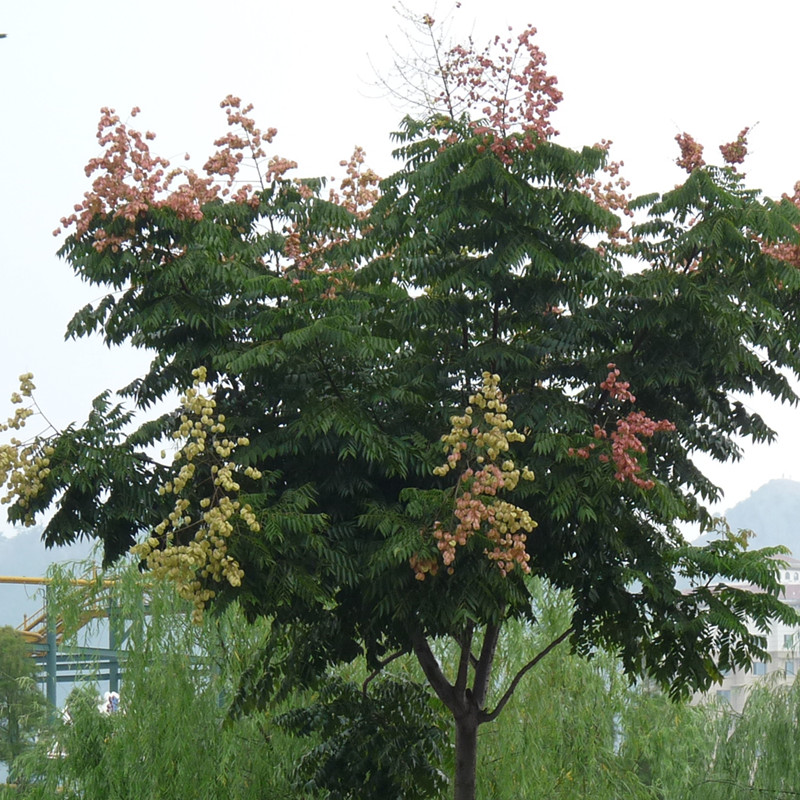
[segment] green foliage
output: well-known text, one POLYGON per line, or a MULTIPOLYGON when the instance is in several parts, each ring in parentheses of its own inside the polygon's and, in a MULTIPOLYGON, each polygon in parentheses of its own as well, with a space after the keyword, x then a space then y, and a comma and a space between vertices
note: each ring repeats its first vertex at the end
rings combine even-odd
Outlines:
MULTIPOLYGON (((651 794, 634 770, 620 758, 619 748, 631 701, 636 695, 620 672, 618 662, 604 653, 589 662, 570 654, 568 647, 562 647, 530 674, 495 724, 483 728, 478 774, 478 797, 618 798, 650 798, 651 794)), ((512 632, 514 641, 509 653, 520 654, 535 647, 539 636, 529 628, 512 632)))
POLYGON ((447 781, 441 766, 449 759, 447 724, 440 707, 431 705, 425 688, 406 674, 371 681, 368 690, 334 674, 314 693, 285 692, 286 697, 267 711, 230 714, 234 691, 253 689, 246 674, 266 645, 277 641, 265 619, 249 624, 236 603, 199 626, 189 622, 186 605, 175 597, 170 584, 156 583, 130 565, 97 575, 96 581, 75 585, 75 575, 85 573, 85 564, 59 570, 48 595, 54 611, 65 623, 67 637, 72 642, 86 608, 100 599, 115 609, 117 623, 126 632, 120 710, 110 714, 98 713, 99 694, 90 672, 70 695, 64 716, 42 731, 36 748, 21 758, 20 784, 27 798, 52 797, 57 791, 68 797, 160 798, 185 797, 188 785, 199 796, 253 798, 277 796, 331 797, 429 797, 440 794, 447 781), (376 740, 376 729, 387 734, 376 740))
POLYGON ((301 758, 296 771, 299 792, 318 792, 329 800, 362 800, 397 797, 419 800, 441 796, 448 783, 443 767, 448 757, 448 722, 441 709, 431 708, 429 693, 424 685, 382 677, 369 686, 369 694, 355 683, 334 676, 325 683, 318 696, 308 705, 288 711, 276 719, 281 728, 297 736, 315 736, 320 742, 301 758))
POLYGON ((0 628, 0 760, 8 765, 9 773, 13 775, 15 761, 30 744, 44 714, 45 700, 35 682, 37 668, 27 644, 19 633, 7 626, 0 628))
POLYGON ((631 778, 635 778, 648 792, 646 796, 672 800, 702 796, 702 783, 713 767, 718 749, 723 746, 736 719, 726 704, 707 703, 695 706, 682 702, 676 703, 660 693, 644 690, 629 694, 620 722, 619 735, 619 765, 631 778))
POLYGON ((185 604, 177 601, 170 587, 149 584, 129 568, 114 575, 113 599, 129 633, 123 676, 120 711, 106 715, 98 712, 99 693, 91 677, 72 692, 67 702, 68 718, 59 718, 51 729, 41 734, 37 746, 18 760, 26 798, 49 798, 56 796, 128 800, 186 798, 187 791, 204 798, 257 798, 292 795, 292 765, 303 752, 266 714, 239 720, 232 726, 225 726, 226 700, 238 679, 239 665, 264 637, 263 626, 252 628, 235 607, 201 627, 189 624, 185 604))
MULTIPOLYGON (((97 712, 98 692, 91 680, 74 691, 68 702, 70 722, 60 718, 31 751, 18 758, 18 789, 7 791, 9 797, 48 798, 55 796, 129 800, 183 798, 188 790, 208 798, 295 796, 329 798, 440 797, 447 786, 445 775, 452 759, 445 710, 420 683, 419 668, 400 658, 383 674, 364 684, 355 668, 329 674, 315 691, 291 693, 267 712, 228 716, 233 691, 247 685, 243 676, 272 637, 264 620, 249 625, 235 604, 200 626, 189 624, 186 609, 167 585, 157 585, 128 567, 113 574, 113 598, 130 638, 123 679, 121 711, 107 716, 97 712)), ((630 798, 634 800, 706 800, 768 792, 773 796, 797 791, 800 779, 792 769, 799 690, 765 684, 755 687, 741 716, 733 715, 725 704, 694 707, 628 682, 616 657, 597 651, 590 660, 576 656, 564 642, 522 683, 497 723, 482 729, 477 796, 500 797, 548 796, 558 800, 630 798)), ((571 599, 540 581, 531 587, 537 623, 511 623, 499 646, 490 699, 502 693, 514 669, 548 644, 571 618, 571 599)), ((70 620, 95 594, 95 586, 68 587, 69 573, 60 575, 59 611, 70 620)), ((457 646, 437 652, 443 664, 459 657, 457 646)))
POLYGON ((772 686, 765 681, 752 689, 740 718, 735 720, 727 735, 719 738, 712 767, 699 783, 695 796, 707 800, 746 797, 756 794, 778 798, 796 795, 800 788, 800 772, 795 754, 798 746, 798 722, 800 711, 800 687, 796 682, 791 686, 772 686))
MULTIPOLYGON (((695 797, 737 719, 726 705, 691 705, 686 701, 673 699, 645 684, 631 684, 614 655, 599 650, 588 660, 571 653, 567 644, 562 644, 522 681, 502 716, 493 725, 482 728, 478 773, 478 797, 542 797, 580 800, 587 797, 612 800, 622 797, 632 800, 682 800, 695 797)), ((534 590, 539 624, 519 623, 509 625, 497 656, 506 669, 539 651, 568 622, 572 608, 569 598, 543 585, 534 590)), ((501 691, 509 676, 498 670, 496 691, 501 691)))
MULTIPOLYGON (((408 566, 415 528, 431 526, 408 505, 408 488, 427 491, 444 485, 430 473, 444 423, 485 368, 502 374, 512 418, 529 436, 522 457, 538 475, 524 503, 539 526, 529 545, 534 571, 574 594, 574 643, 585 650, 600 642, 624 648, 627 669, 646 669, 678 693, 715 677, 706 653, 686 647, 672 621, 678 607, 693 635, 713 625, 704 593, 681 598, 670 571, 681 557, 718 573, 699 551, 680 549, 676 521, 710 522, 699 498, 717 493, 691 460, 695 450, 723 459, 737 457, 736 436, 768 439, 773 433, 733 395, 758 389, 785 400, 794 396, 781 370, 800 367, 793 269, 763 253, 756 240, 791 237, 796 214, 784 204, 761 202, 730 169, 697 171, 678 189, 648 204, 649 218, 625 253, 640 259, 639 271, 622 270, 610 247, 600 253, 585 238, 613 227, 617 220, 575 187, 604 162, 599 150, 572 151, 547 141, 504 166, 469 137, 446 149, 410 120, 400 138, 401 170, 386 180, 367 232, 327 252, 328 264, 358 264, 332 295, 327 274, 257 266, 282 260, 283 239, 260 234, 265 221, 289 218, 315 231, 342 225, 342 210, 314 197, 306 201, 287 186, 269 193, 257 210, 214 204, 200 225, 174 219, 162 208, 140 222, 184 246, 164 270, 139 250, 97 251, 73 235, 62 252, 83 278, 128 291, 80 312, 69 330, 78 336, 100 327, 111 344, 125 340, 156 349, 150 372, 123 391, 142 408, 191 382, 191 369, 205 363, 230 431, 251 440, 239 459, 273 477, 247 495, 263 519, 264 536, 241 535, 230 547, 246 573, 240 595, 248 614, 276 616, 281 622, 314 625, 321 606, 336 620, 335 639, 318 641, 322 661, 340 658, 342 638, 365 650, 372 665, 397 646, 409 648, 407 629, 412 621, 434 636, 450 632, 444 608, 466 608, 478 621, 526 612, 530 595, 518 575, 501 581, 479 564, 419 585, 408 566), (636 392, 635 408, 674 422, 678 431, 652 440, 645 467, 657 485, 648 493, 614 479, 613 467, 571 457, 569 448, 591 441, 592 426, 610 427, 621 412, 598 387, 612 359, 636 392)), ((102 538, 110 560, 168 513, 156 490, 171 474, 146 453, 169 429, 169 415, 125 434, 129 414, 101 397, 86 426, 57 435, 50 475, 33 509, 58 508, 44 535, 51 544, 91 534, 102 538)), ((762 616, 778 612, 773 587, 756 602, 762 616)), ((756 640, 744 642, 740 657, 760 656, 756 640)))

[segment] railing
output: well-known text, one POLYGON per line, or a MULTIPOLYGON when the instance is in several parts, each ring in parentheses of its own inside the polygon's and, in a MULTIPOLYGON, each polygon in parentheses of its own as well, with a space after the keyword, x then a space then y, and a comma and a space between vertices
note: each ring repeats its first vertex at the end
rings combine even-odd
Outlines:
MULTIPOLYGON (((47 642, 48 625, 47 602, 31 616, 25 615, 22 623, 17 627, 17 631, 31 644, 47 642)), ((99 594, 92 594, 86 598, 86 605, 79 619, 79 629, 95 619, 106 617, 108 613, 108 593, 99 594)), ((11 584, 41 586, 48 587, 54 581, 49 578, 38 577, 0 576, 0 584, 11 584)), ((96 577, 87 577, 68 580, 69 585, 76 586, 88 586, 97 585, 96 577)), ((63 642, 64 628, 64 620, 59 618, 56 622, 54 627, 58 643, 63 642)), ((107 588, 112 585, 113 581, 102 581, 102 587, 107 588)))
MULTIPOLYGON (((109 648, 64 646, 65 624, 63 618, 50 616, 47 609, 50 604, 49 591, 54 579, 37 577, 0 576, 0 584, 45 586, 45 602, 43 607, 30 616, 26 615, 17 629, 31 647, 31 655, 44 667, 47 698, 54 706, 56 702, 56 686, 58 682, 71 682, 74 678, 72 673, 94 663, 106 670, 110 691, 118 691, 120 665, 118 648, 125 636, 116 630, 117 626, 112 620, 109 626, 109 648)), ((78 631, 94 619, 111 617, 113 609, 110 588, 114 582, 109 580, 97 581, 96 571, 92 577, 88 576, 67 581, 68 585, 79 587, 96 587, 98 591, 85 593, 79 600, 81 607, 77 622, 78 631)))

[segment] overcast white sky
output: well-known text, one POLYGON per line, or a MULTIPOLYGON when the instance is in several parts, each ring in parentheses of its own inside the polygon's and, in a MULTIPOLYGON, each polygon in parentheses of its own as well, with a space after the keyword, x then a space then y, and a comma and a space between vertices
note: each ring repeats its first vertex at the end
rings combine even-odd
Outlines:
MULTIPOLYGON (((95 130, 100 106, 110 105, 125 116, 133 105, 141 106, 140 127, 158 132, 154 152, 179 160, 187 150, 199 166, 226 125, 218 101, 231 92, 255 104, 259 123, 280 129, 274 149, 300 163, 299 175, 331 175, 358 143, 366 148, 370 164, 382 175, 391 169, 389 133, 402 115, 374 86, 373 66, 386 70, 392 61, 386 37, 403 47, 393 3, 382 0, 225 0, 137 0, 136 4, 104 0, 8 0, 0 15, 0 93, 0 403, 17 387, 17 374, 34 371, 40 405, 58 426, 84 419, 90 400, 105 388, 125 385, 147 363, 144 354, 107 350, 98 342, 63 342, 63 331, 74 310, 101 293, 80 283, 54 254, 59 244, 50 233, 88 187, 82 166, 96 153, 95 130)), ((478 44, 512 25, 518 31, 529 21, 539 28, 538 41, 566 97, 554 119, 563 143, 576 146, 610 138, 636 193, 663 191, 680 181, 674 136, 685 129, 711 149, 734 138, 742 126, 760 123, 751 136, 750 183, 777 197, 799 180, 796 35, 800 27, 800 3, 766 0, 757 5, 713 0, 630 0, 535 2, 462 0, 453 31, 472 32, 478 44)), ((779 444, 749 449, 742 463, 710 469, 727 493, 720 510, 731 506, 773 477, 800 478, 798 412, 752 402, 780 432, 779 444)), ((409 0, 408 7, 418 14, 446 15, 450 4, 409 0)))

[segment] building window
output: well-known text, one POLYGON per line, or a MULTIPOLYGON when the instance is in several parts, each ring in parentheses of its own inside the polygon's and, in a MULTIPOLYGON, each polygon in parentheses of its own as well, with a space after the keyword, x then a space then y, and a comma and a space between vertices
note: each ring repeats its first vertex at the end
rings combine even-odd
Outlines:
POLYGON ((730 704, 731 700, 731 690, 717 690, 716 695, 719 700, 724 701, 730 704))
POLYGON ((795 668, 794 661, 788 659, 785 664, 785 674, 788 676, 795 676, 795 668))
POLYGON ((787 650, 794 650, 794 644, 795 638, 794 634, 784 634, 784 641, 783 648, 787 650))
POLYGON ((753 666, 753 671, 756 676, 762 676, 766 675, 766 662, 755 662, 753 666))

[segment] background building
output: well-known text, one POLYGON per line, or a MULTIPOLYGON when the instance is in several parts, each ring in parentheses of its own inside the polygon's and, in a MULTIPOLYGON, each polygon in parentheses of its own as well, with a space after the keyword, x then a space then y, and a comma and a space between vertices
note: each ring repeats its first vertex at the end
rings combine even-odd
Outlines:
MULTIPOLYGON (((767 638, 767 649, 770 657, 768 661, 756 662, 750 671, 731 671, 726 674, 722 684, 710 693, 730 703, 734 710, 739 711, 743 709, 750 688, 756 681, 769 680, 781 684, 792 683, 800 669, 800 625, 788 626, 782 623, 776 623, 767 638)), ((781 580, 784 585, 784 601, 800 611, 800 559, 784 555, 781 559, 785 565, 781 572, 781 580)))

